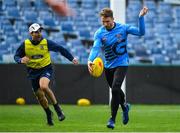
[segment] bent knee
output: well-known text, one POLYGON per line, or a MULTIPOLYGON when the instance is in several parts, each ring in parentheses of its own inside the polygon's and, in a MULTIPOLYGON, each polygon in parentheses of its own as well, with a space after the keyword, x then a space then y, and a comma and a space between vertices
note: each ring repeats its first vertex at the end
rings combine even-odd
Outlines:
POLYGON ((38 100, 38 101, 42 102, 40 101, 44 101, 45 97, 44 93, 38 93, 37 92, 36 97, 38 100))
POLYGON ((37 97, 38 101, 41 102, 45 101, 45 97, 44 96, 42 97, 37 97))
POLYGON ((49 88, 48 85, 40 85, 40 89, 43 91, 48 89, 49 88))

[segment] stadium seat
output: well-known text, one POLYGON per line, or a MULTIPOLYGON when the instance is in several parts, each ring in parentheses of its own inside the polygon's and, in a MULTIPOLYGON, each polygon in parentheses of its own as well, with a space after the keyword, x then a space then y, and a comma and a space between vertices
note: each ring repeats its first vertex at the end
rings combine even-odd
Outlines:
POLYGON ((37 14, 35 11, 24 11, 23 16, 24 14, 24 21, 28 24, 29 24, 37 22, 38 15, 37 14))
POLYGON ((25 9, 29 8, 27 9, 32 8, 32 0, 25 0, 27 1, 21 0, 17 0, 17 6, 22 9, 23 9, 27 8, 25 9))
POLYGON ((36 0, 38 1, 34 1, 34 6, 36 10, 41 10, 45 11, 49 8, 48 5, 43 1, 45 0, 36 0))
POLYGON ((7 6, 13 7, 11 6, 15 7, 16 5, 16 0, 4 0, 2 1, 3 3, 4 8, 9 7, 7 6))
POLYGON ((14 54, 3 54, 2 57, 2 61, 5 63, 15 63, 14 58, 14 54))
POLYGON ((174 42, 178 44, 179 46, 180 44, 180 33, 175 34, 173 35, 174 39, 174 42))
MULTIPOLYGON (((110 6, 110 0, 67 0, 69 6, 73 8, 74 12, 74 16, 69 16, 67 17, 58 15, 51 10, 43 0, 0 0, 0 43, 4 45, 0 49, 1 53, 6 55, 11 54, 10 51, 14 53, 17 46, 12 44, 20 44, 22 40, 30 37, 28 31, 29 23, 37 22, 45 26, 45 30, 43 36, 62 43, 65 47, 72 51, 76 56, 80 56, 79 59, 81 63, 86 63, 88 56, 88 52, 87 52, 90 48, 90 46, 86 47, 83 43, 84 39, 93 42, 93 34, 101 25, 98 12, 103 8, 110 6), (75 40, 73 41, 66 37, 66 34, 75 35, 75 40), (6 48, 8 49, 6 54, 4 47, 7 44, 6 48), (81 54, 77 51, 86 51, 81 54), (58 32, 53 30, 55 27, 58 32)), ((129 44, 128 47, 129 53, 133 55, 130 60, 134 63, 142 63, 140 58, 151 56, 154 63, 168 63, 177 64, 180 56, 179 57, 178 51, 180 48, 180 25, 180 7, 177 5, 173 5, 166 3, 162 1, 152 0, 144 0, 144 4, 148 7, 150 11, 145 17, 146 33, 144 37, 135 37, 129 36, 128 40, 129 44), (163 58, 159 55, 162 55, 166 58, 163 58)), ((138 26, 138 17, 139 11, 142 7, 142 0, 127 0, 126 18, 126 22, 131 25, 138 26)), ((68 60, 63 61, 61 55, 54 59, 61 60, 61 63, 69 63, 68 60)), ((2 62, 2 57, 0 54, 0 59, 2 62)))
POLYGON ((69 33, 74 32, 73 23, 63 23, 62 22, 61 27, 62 32, 69 33))
POLYGON ((3 15, 4 14, 4 10, 2 5, 3 5, 1 1, 0 2, 0 15, 3 15))
POLYGON ((82 0, 82 5, 81 5, 83 9, 93 9, 94 8, 96 3, 95 2, 94 0, 82 0))
POLYGON ((88 29, 78 29, 78 32, 81 39, 88 39, 86 40, 90 39, 89 40, 91 39, 92 40, 90 32, 88 29))
POLYGON ((153 56, 152 54, 153 60, 153 64, 157 64, 158 65, 163 64, 161 65, 165 64, 169 64, 170 63, 169 58, 164 56, 165 55, 159 54, 154 54, 153 56))
POLYGON ((49 31, 59 31, 60 29, 61 28, 57 25, 52 17, 47 17, 43 19, 42 23, 45 29, 49 31))
POLYGON ((5 9, 7 10, 7 18, 15 20, 14 19, 16 20, 20 20, 21 18, 20 17, 20 13, 17 7, 13 7, 5 9))

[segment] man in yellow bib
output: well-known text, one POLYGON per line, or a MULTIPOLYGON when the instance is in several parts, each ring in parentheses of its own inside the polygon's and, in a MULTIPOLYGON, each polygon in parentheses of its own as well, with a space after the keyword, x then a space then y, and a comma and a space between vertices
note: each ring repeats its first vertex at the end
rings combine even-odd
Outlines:
POLYGON ((53 123, 52 116, 52 112, 49 107, 47 98, 45 97, 47 96, 49 97, 52 103, 60 121, 63 121, 65 118, 65 116, 57 101, 55 96, 51 89, 49 88, 49 84, 52 77, 53 71, 51 63, 50 53, 49 51, 59 52, 70 61, 74 64, 78 64, 78 60, 71 55, 66 49, 54 42, 50 40, 46 39, 42 37, 41 30, 43 29, 39 24, 35 23, 29 27, 29 32, 31 36, 31 39, 27 39, 20 45, 15 54, 14 58, 17 63, 21 64, 25 64, 27 67, 28 77, 31 81, 33 91, 39 102, 45 111, 47 116, 47 122, 49 126, 54 125, 53 123))

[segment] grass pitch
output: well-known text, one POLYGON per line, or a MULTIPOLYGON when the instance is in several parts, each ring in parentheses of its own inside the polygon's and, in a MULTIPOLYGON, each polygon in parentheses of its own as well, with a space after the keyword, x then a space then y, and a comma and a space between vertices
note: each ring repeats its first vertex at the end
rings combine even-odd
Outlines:
POLYGON ((25 105, 21 106, 15 105, 0 105, 0 132, 15 132, 13 131, 20 132, 176 132, 180 131, 180 106, 176 105, 169 105, 171 106, 163 105, 132 105, 130 112, 130 120, 127 125, 123 125, 121 121, 121 113, 119 110, 116 121, 115 129, 113 130, 106 128, 106 123, 109 118, 110 114, 110 110, 109 106, 105 105, 95 105, 86 107, 82 107, 74 105, 63 105, 62 107, 65 113, 66 117, 65 121, 59 122, 55 113, 51 105, 51 109, 54 113, 53 117, 55 126, 51 126, 46 125, 46 119, 45 114, 43 110, 39 105, 25 105))

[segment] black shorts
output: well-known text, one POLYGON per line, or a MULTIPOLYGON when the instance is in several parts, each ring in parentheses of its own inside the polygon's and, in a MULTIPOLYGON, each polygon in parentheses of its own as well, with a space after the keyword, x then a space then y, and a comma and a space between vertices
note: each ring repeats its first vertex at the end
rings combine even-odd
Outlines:
MULTIPOLYGON (((40 87, 39 82, 40 78, 45 77, 49 79, 50 81, 52 79, 53 75, 53 71, 52 67, 47 67, 37 70, 34 71, 36 72, 31 72, 35 75, 29 75, 29 79, 31 80, 32 89, 35 93, 40 87)), ((33 71, 32 69, 31 71, 33 71)))

